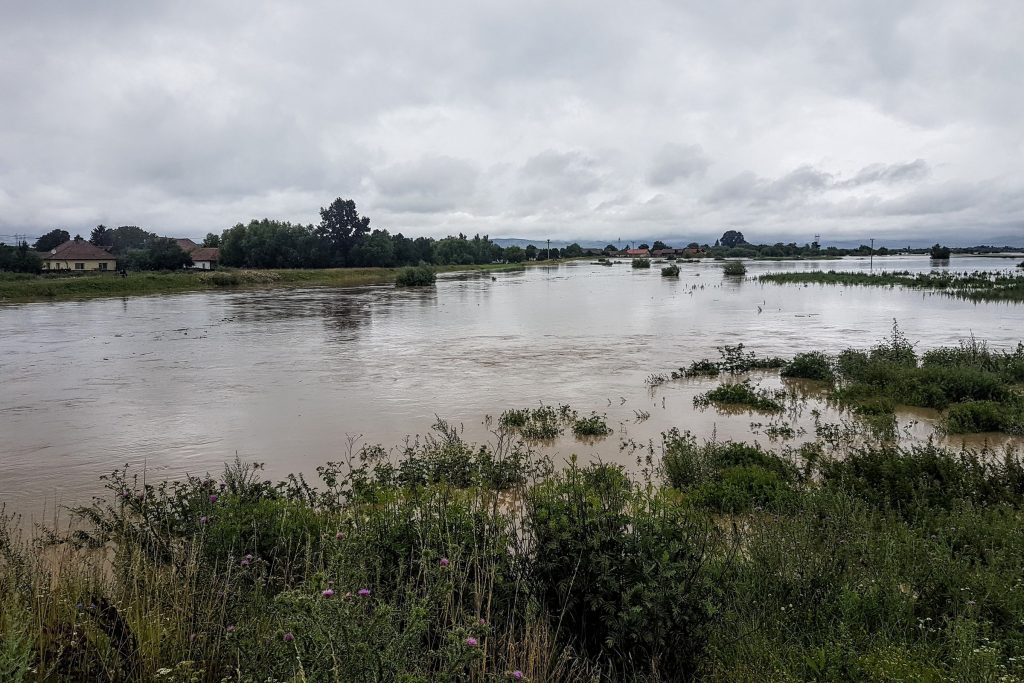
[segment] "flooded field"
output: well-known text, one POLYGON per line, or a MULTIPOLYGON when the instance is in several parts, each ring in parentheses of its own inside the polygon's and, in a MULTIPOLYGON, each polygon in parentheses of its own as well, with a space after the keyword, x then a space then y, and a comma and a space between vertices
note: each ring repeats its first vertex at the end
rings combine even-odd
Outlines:
MULTIPOLYGON (((772 285, 722 277, 720 263, 680 263, 680 278, 662 278, 658 269, 634 270, 625 262, 608 268, 583 262, 509 273, 444 276, 427 290, 399 290, 389 286, 205 293, 0 306, 0 499, 8 509, 39 517, 47 506, 82 502, 101 490, 97 476, 126 464, 144 465, 149 477, 159 479, 216 470, 233 456, 265 462, 270 478, 296 471, 311 473, 319 463, 343 457, 350 442, 399 445, 406 436, 426 433, 438 416, 461 426, 470 440, 487 440, 490 428, 484 418, 510 408, 567 403, 580 412, 605 414, 614 434, 593 444, 566 437, 544 448, 554 455, 634 462, 635 454, 623 442, 658 443, 660 433, 671 426, 721 438, 751 438, 753 423, 784 422, 813 436, 811 410, 780 418, 693 408, 693 396, 717 384, 717 380, 677 380, 650 388, 644 379, 716 353, 718 345, 742 343, 759 354, 789 356, 799 351, 866 347, 889 333, 894 319, 920 350, 953 343, 972 334, 995 348, 1011 348, 1024 337, 1024 305, 976 304, 935 293, 884 288, 772 285)), ((867 258, 838 261, 749 262, 747 276, 793 269, 868 269, 867 258)), ((1011 270, 1020 259, 966 258, 951 260, 951 270, 1011 270)), ((875 258, 874 269, 930 271, 927 257, 875 258)), ((901 415, 914 434, 926 436, 932 415, 920 411, 901 415)), ((971 444, 1004 443, 1005 436, 970 436, 971 444)), ((781 385, 776 373, 754 378, 768 386, 781 385)), ((766 442, 763 425, 753 437, 766 442)), ((839 418, 826 409, 822 420, 839 418)))

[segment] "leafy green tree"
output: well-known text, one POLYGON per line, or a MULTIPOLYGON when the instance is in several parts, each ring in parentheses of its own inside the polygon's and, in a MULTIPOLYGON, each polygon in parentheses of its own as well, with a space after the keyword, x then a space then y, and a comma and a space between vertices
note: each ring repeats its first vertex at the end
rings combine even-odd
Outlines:
POLYGON ((653 244, 652 249, 657 250, 669 249, 670 247, 666 244, 660 240, 656 240, 653 244))
POLYGON ((108 229, 105 225, 101 224, 95 227, 91 232, 89 242, 96 246, 103 247, 109 247, 113 246, 113 240, 112 231, 108 229))
POLYGON ((207 234, 202 243, 202 247, 212 248, 216 248, 220 246, 221 237, 213 232, 207 234))
POLYGON ((71 236, 66 230, 60 229, 54 229, 37 239, 33 246, 35 250, 48 252, 61 244, 70 240, 71 236))
POLYGON ((192 258, 171 238, 158 237, 149 241, 145 248, 129 250, 125 260, 128 267, 135 270, 179 270, 193 264, 192 258))
POLYGON ((526 257, 524 250, 517 246, 510 246, 504 250, 505 261, 506 260, 511 263, 521 263, 526 257))
POLYGON ((26 242, 22 241, 15 248, 0 243, 0 272, 40 273, 42 269, 42 259, 36 251, 31 250, 26 242))
POLYGON ((373 231, 368 237, 356 243, 351 252, 349 260, 351 265, 374 267, 389 267, 395 265, 394 252, 394 243, 389 233, 385 230, 378 229, 373 231))
POLYGON ((642 243, 636 248, 641 249, 650 249, 650 248, 646 243, 642 243))
POLYGON ((607 254, 613 253, 618 251, 618 248, 611 244, 608 244, 603 250, 604 253, 607 254))
POLYGON ((325 241, 328 245, 335 265, 345 265, 350 252, 357 242, 370 232, 370 219, 359 215, 354 201, 337 198, 328 207, 320 209, 321 222, 315 231, 316 236, 325 241))
POLYGON ((121 254, 133 249, 141 249, 146 247, 149 241, 158 237, 155 234, 147 231, 137 226, 122 226, 110 231, 112 251, 117 254, 121 254))
POLYGON ((742 232, 734 230, 727 230, 722 236, 719 241, 720 245, 724 247, 729 247, 729 248, 741 246, 747 244, 742 232))
POLYGON ((565 247, 562 251, 564 257, 568 258, 572 258, 579 257, 583 255, 583 251, 581 247, 578 243, 573 243, 565 247))
POLYGON ((950 258, 951 250, 949 248, 936 243, 930 250, 930 258, 938 260, 946 260, 950 258))
POLYGON ((538 251, 537 247, 532 244, 525 246, 524 253, 527 260, 533 260, 537 259, 538 251))

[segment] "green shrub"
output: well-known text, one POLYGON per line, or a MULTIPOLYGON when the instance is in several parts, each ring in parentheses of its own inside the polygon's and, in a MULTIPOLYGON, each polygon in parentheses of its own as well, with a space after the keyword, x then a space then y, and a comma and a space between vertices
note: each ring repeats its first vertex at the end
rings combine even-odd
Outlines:
POLYGON ((506 428, 516 431, 525 439, 532 441, 556 439, 562 432, 563 415, 569 412, 568 406, 563 406, 564 411, 557 411, 553 406, 543 406, 533 409, 517 409, 505 411, 499 419, 499 423, 506 428))
POLYGON ((777 472, 758 466, 733 466, 722 471, 717 479, 706 483, 695 491, 695 501, 702 506, 724 513, 735 513, 742 512, 755 508, 776 507, 792 499, 792 491, 777 472))
POLYGON ((618 467, 597 464, 581 469, 573 464, 568 470, 529 492, 527 523, 536 543, 533 573, 543 605, 553 621, 560 624, 560 634, 593 661, 608 661, 609 680, 629 680, 632 674, 661 674, 677 680, 690 680, 703 660, 711 618, 709 607, 710 588, 704 573, 710 528, 694 519, 672 499, 633 485, 618 467))
POLYGON ((747 270, 743 262, 739 261, 726 261, 723 266, 723 274, 727 276, 742 276, 746 274, 747 270))
POLYGON ((650 269, 650 259, 646 258, 633 258, 631 264, 633 269, 650 269))
POLYGON ((785 391, 772 392, 762 389, 755 389, 748 379, 741 382, 727 383, 695 397, 693 401, 696 407, 707 407, 711 404, 715 404, 731 406, 744 406, 756 411, 765 412, 781 412, 784 407, 781 401, 785 396, 785 391))
POLYGON ((235 286, 241 284, 241 278, 236 272, 220 271, 215 271, 204 276, 206 280, 217 286, 235 286))
POLYGON ((396 277, 396 285, 407 287, 426 286, 433 285, 436 281, 436 275, 433 269, 428 265, 402 267, 396 277))
POLYGON ((592 412, 590 416, 578 418, 573 421, 572 428, 576 437, 602 437, 612 433, 612 429, 607 425, 605 417, 592 412))
POLYGON ((834 381, 834 374, 831 361, 827 355, 822 352, 815 351, 797 354, 787 365, 783 367, 780 373, 783 377, 801 378, 829 382, 834 381))
POLYGON ((662 276, 667 277, 678 277, 680 272, 680 268, 675 265, 670 265, 661 269, 662 276))

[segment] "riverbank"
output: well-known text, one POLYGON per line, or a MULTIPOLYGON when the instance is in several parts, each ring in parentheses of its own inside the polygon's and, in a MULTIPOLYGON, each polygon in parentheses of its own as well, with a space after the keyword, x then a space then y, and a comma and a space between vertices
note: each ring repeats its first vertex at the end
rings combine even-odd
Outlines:
POLYGON ((833 270, 763 274, 757 277, 757 281, 775 284, 823 284, 827 285, 892 287, 897 286, 913 289, 929 289, 973 301, 995 301, 1024 302, 1024 274, 978 271, 967 273, 951 273, 935 271, 928 273, 893 272, 873 273, 839 272, 833 270))
MULTIPOLYGON (((141 472, 119 471, 106 478, 106 496, 73 511, 75 530, 39 536, 42 551, 0 527, 0 673, 5 681, 356 681, 582 681, 1019 680, 1024 674, 1024 591, 1018 575, 1024 552, 1024 464, 1019 456, 880 444, 819 443, 773 452, 751 443, 701 441, 680 432, 665 433, 657 460, 636 476, 615 465, 560 463, 557 472, 508 431, 490 446, 464 442, 456 429, 439 421, 431 435, 393 451, 373 445, 352 454, 352 467, 325 465, 316 486, 297 476, 272 485, 255 466, 230 463, 221 475, 171 484, 143 483, 141 472)), ((512 411, 500 423, 518 424, 512 411)))
MULTIPOLYGON (((224 289, 294 287, 346 287, 364 285, 393 283, 401 268, 340 268, 335 269, 250 270, 246 269, 221 269, 216 271, 146 272, 132 272, 125 278, 112 273, 89 273, 76 276, 0 274, 0 303, 18 303, 83 299, 99 297, 120 297, 224 289)), ((450 265, 433 267, 437 273, 458 272, 519 270, 526 266, 513 264, 485 264, 481 265, 450 265)), ((535 265, 543 265, 556 262, 539 262, 535 265)))

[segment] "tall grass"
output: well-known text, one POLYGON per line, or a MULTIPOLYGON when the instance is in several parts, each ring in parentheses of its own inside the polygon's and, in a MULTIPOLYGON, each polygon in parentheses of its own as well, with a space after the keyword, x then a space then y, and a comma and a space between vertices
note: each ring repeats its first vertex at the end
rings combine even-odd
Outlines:
POLYGON ((105 478, 106 495, 75 511, 73 527, 21 541, 8 522, 0 527, 0 677, 5 681, 562 681, 1019 680, 1024 674, 1024 590, 1019 571, 1024 559, 1024 467, 1018 454, 867 443, 836 453, 824 441, 776 453, 749 443, 705 441, 674 431, 665 434, 659 471, 635 478, 618 466, 570 462, 557 471, 500 429, 495 445, 470 445, 450 426, 440 422, 432 435, 394 450, 366 446, 320 468, 317 486, 296 475, 272 485, 255 466, 232 462, 220 476, 153 485, 120 470, 105 478))
POLYGON ((897 286, 913 289, 930 289, 973 301, 1006 301, 1019 302, 1024 301, 1024 275, 982 271, 955 273, 934 271, 930 273, 891 272, 879 273, 860 273, 829 271, 806 271, 808 272, 770 273, 759 276, 758 281, 779 284, 802 284, 809 283, 852 286, 897 286))

